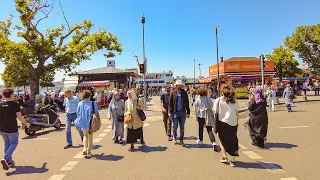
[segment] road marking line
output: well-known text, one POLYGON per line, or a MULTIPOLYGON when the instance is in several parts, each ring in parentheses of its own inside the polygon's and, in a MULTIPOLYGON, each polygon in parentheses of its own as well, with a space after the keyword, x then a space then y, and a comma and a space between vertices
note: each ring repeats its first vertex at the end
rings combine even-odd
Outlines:
POLYGON ((259 163, 262 167, 268 170, 269 172, 274 173, 284 173, 284 169, 283 171, 281 168, 274 164, 269 162, 263 162, 259 163))
POLYGON ((288 177, 290 178, 280 178, 280 180, 299 180, 293 177, 288 177))
POLYGON ((111 131, 111 129, 106 129, 102 132, 107 133, 111 131))
POLYGON ((104 137, 109 133, 102 133, 97 137, 101 138, 104 137))
POLYGON ((65 174, 59 174, 51 176, 48 180, 60 180, 64 178, 65 176, 65 174))
POLYGON ((150 125, 148 123, 144 123, 143 127, 146 127, 150 125))
POLYGON ((93 143, 97 143, 101 141, 103 139, 101 138, 95 138, 93 141, 93 143))
POLYGON ((288 127, 277 127, 280 129, 289 129, 302 128, 306 128, 310 126, 290 126, 288 127))
POLYGON ((47 140, 51 138, 35 138, 33 139, 24 139, 27 140, 35 141, 42 140, 47 140))
POLYGON ((239 145, 240 149, 244 149, 242 150, 249 149, 243 145, 239 143, 239 145))
POLYGON ((81 151, 73 158, 80 159, 84 157, 83 155, 83 152, 81 151))
POLYGON ((106 128, 109 129, 113 128, 112 127, 112 125, 110 125, 106 128))
POLYGON ((61 171, 68 171, 73 169, 73 167, 80 161, 70 161, 59 170, 61 171))
POLYGON ((242 152, 250 158, 254 160, 260 159, 264 159, 263 158, 254 152, 252 151, 244 151, 242 152))

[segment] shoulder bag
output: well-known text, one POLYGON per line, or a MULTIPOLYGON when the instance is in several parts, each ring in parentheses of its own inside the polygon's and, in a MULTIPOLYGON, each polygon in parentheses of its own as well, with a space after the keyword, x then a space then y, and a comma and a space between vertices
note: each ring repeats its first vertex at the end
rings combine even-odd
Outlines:
POLYGON ((212 113, 212 108, 210 107, 210 103, 208 101, 212 100, 211 99, 210 97, 207 97, 206 102, 206 106, 205 110, 207 123, 205 124, 208 126, 214 126, 214 115, 212 113))
POLYGON ((91 132, 96 132, 100 129, 101 125, 101 121, 98 115, 95 114, 95 108, 93 100, 92 102, 92 113, 90 121, 90 132, 93 133, 91 132))
POLYGON ((114 100, 114 104, 116 113, 116 118, 117 122, 124 122, 124 115, 122 114, 123 115, 118 115, 117 106, 116 107, 116 103, 114 100))
MULTIPOLYGON (((132 115, 130 114, 128 114, 124 116, 124 122, 125 124, 129 124, 132 120, 132 115)), ((124 106, 127 108, 127 105, 124 106)), ((128 102, 127 100, 126 102, 128 102)))
MULTIPOLYGON (((137 112, 141 120, 141 121, 145 121, 146 120, 146 116, 143 110, 137 108, 137 112)), ((139 100, 137 100, 137 105, 136 108, 138 106, 139 100)))
POLYGON ((219 124, 219 111, 220 101, 221 97, 219 97, 217 108, 217 109, 214 115, 214 133, 217 133, 218 132, 219 124))

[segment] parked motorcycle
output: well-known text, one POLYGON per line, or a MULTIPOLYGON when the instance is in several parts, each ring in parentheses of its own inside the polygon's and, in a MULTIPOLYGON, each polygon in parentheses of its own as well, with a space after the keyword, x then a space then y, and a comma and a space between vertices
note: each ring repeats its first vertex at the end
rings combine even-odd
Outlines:
POLYGON ((30 136, 34 135, 36 132, 37 131, 42 130, 46 128, 55 127, 53 128, 59 129, 61 126, 61 122, 59 118, 61 116, 59 116, 57 108, 54 107, 56 106, 47 105, 39 110, 36 114, 31 114, 25 115, 26 121, 32 125, 28 128, 24 125, 22 125, 22 129, 24 129, 25 133, 30 136))

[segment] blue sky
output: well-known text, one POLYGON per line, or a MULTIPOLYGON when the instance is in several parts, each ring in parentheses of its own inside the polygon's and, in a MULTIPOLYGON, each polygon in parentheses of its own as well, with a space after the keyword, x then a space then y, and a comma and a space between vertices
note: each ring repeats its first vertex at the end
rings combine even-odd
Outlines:
MULTIPOLYGON (((320 0, 270 0, 266 1, 248 0, 227 0, 223 1, 213 0, 99 0, 92 1, 82 0, 61 0, 67 17, 70 24, 80 23, 83 19, 90 19, 98 27, 104 28, 118 36, 119 42, 123 44, 123 51, 122 55, 115 57, 117 67, 121 69, 136 67, 136 62, 132 56, 133 52, 142 58, 142 45, 140 16, 144 13, 146 17, 145 31, 146 55, 148 59, 149 71, 173 70, 176 75, 193 77, 193 58, 198 58, 202 64, 203 75, 208 76, 208 67, 216 62, 215 38, 214 25, 221 26, 219 33, 219 52, 225 59, 234 56, 258 56, 263 53, 271 53, 273 48, 283 44, 285 36, 290 35, 298 25, 319 24, 320 16, 319 10, 320 0)), ((101 52, 96 52, 91 61, 83 62, 76 70, 85 70, 106 66, 106 60, 101 52)), ((10 13, 16 15, 13 0, 1 0, 0 20, 6 20, 10 13)), ((43 22, 41 27, 55 27, 64 22, 62 18, 56 14, 60 8, 54 8, 49 20, 43 22)), ((57 72, 56 81, 61 80, 63 73, 57 72)), ((0 63, 0 74, 4 68, 0 63)))

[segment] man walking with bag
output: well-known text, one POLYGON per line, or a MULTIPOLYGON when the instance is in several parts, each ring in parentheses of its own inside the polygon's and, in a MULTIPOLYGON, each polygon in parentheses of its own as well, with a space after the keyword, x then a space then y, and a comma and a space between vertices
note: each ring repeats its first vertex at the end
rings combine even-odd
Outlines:
POLYGON ((183 90, 183 84, 181 80, 177 80, 175 85, 176 85, 177 90, 170 95, 169 100, 169 109, 168 107, 169 113, 169 117, 172 118, 173 124, 173 128, 174 142, 177 143, 177 133, 178 123, 180 127, 180 145, 184 147, 184 141, 183 143, 184 135, 184 131, 185 121, 188 116, 189 119, 190 115, 190 111, 189 102, 187 91, 183 90))
MULTIPOLYGON (((72 146, 71 126, 71 124, 77 119, 77 115, 76 113, 79 102, 79 98, 75 96, 73 96, 71 90, 66 90, 65 92, 64 90, 65 98, 63 106, 65 106, 66 118, 66 135, 67 145, 63 148, 66 149, 71 148, 72 146)), ((78 131, 81 137, 81 141, 83 141, 84 134, 80 127, 75 126, 78 131)))

